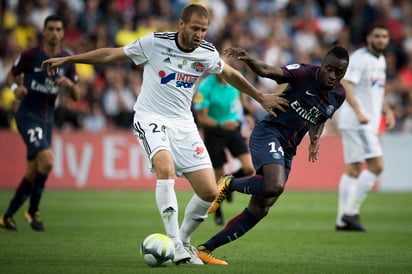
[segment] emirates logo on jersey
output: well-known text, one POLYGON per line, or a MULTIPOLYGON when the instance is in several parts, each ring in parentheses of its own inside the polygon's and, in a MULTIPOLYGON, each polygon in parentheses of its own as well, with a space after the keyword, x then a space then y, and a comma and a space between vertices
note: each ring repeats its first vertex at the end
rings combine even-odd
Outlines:
POLYGON ((195 143, 192 145, 194 148, 194 155, 193 153, 194 158, 199 159, 204 159, 207 155, 205 146, 202 143, 198 142, 199 143, 195 143))

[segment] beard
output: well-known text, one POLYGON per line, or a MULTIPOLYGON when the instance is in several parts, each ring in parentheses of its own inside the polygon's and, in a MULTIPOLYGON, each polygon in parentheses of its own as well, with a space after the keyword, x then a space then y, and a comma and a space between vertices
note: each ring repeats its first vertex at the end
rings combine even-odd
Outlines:
POLYGON ((384 53, 386 48, 387 47, 379 47, 375 44, 371 44, 371 47, 374 52, 380 55, 384 53))

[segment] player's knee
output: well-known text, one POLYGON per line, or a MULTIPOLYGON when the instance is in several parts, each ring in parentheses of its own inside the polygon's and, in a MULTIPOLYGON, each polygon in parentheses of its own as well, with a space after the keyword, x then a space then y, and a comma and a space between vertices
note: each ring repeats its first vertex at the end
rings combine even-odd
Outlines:
POLYGON ((283 193, 284 189, 284 184, 277 182, 275 184, 271 184, 266 186, 265 189, 266 197, 278 197, 283 193))
POLYGON ((49 174, 51 171, 53 167, 53 160, 49 161, 50 160, 46 160, 41 162, 38 164, 39 171, 44 174, 49 174))
POLYGON ((375 166, 370 166, 369 169, 371 172, 377 176, 379 176, 382 172, 384 168, 383 163, 378 163, 380 164, 376 164, 375 166))
POLYGON ((255 173, 255 169, 251 166, 252 167, 245 167, 244 166, 243 171, 245 175, 246 176, 251 176, 255 173))
POLYGON ((173 166, 168 164, 162 164, 164 165, 159 165, 155 167, 156 173, 158 178, 173 178, 175 174, 175 171, 173 166))
POLYGON ((251 213, 256 219, 260 220, 264 218, 264 217, 268 215, 270 207, 266 206, 265 207, 257 206, 250 205, 248 208, 251 213))
POLYGON ((206 201, 210 201, 208 202, 214 201, 218 194, 217 188, 215 189, 210 189, 210 190, 203 193, 201 198, 206 201))

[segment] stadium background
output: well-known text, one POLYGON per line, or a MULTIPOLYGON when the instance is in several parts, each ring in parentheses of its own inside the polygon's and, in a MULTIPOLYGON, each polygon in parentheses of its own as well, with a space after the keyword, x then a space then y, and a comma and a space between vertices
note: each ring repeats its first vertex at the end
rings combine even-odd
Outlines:
MULTIPOLYGON (((289 0, 226 0, 205 0, 211 9, 212 19, 207 39, 219 46, 226 43, 246 48, 261 59, 274 65, 281 65, 297 62, 319 63, 326 50, 337 41, 351 51, 363 45, 363 39, 367 26, 376 21, 384 22, 390 29, 391 43, 387 51, 388 73, 387 92, 388 99, 395 111, 398 123, 395 129, 383 134, 386 168, 376 188, 380 191, 412 191, 412 176, 407 174, 412 142, 412 1, 380 0, 339 0, 335 1, 289 0)), ((140 91, 141 81, 141 68, 126 63, 102 66, 77 65, 84 96, 80 102, 73 102, 65 93, 61 94, 56 110, 54 147, 56 162, 48 188, 65 189, 95 189, 154 188, 154 176, 148 171, 145 157, 129 129, 133 104, 140 91)), ((72 53, 79 53, 99 47, 122 46, 152 31, 172 31, 176 29, 176 21, 183 6, 191 1, 177 0, 107 0, 1 0, 0 17, 0 116, 0 188, 13 189, 25 170, 25 148, 15 129, 13 114, 19 104, 5 82, 5 75, 20 52, 40 43, 42 24, 47 14, 58 13, 68 22, 64 44, 72 53)), ((287 188, 293 189, 314 189, 335 190, 343 167, 340 138, 333 119, 328 125, 322 141, 320 159, 315 165, 307 162, 307 139, 300 147, 287 188)), ((277 87, 273 81, 258 78, 245 67, 239 64, 238 69, 261 90, 267 92, 276 91, 277 87)), ((185 181, 179 179, 177 187, 188 188, 185 181)), ((257 107, 254 113, 257 120, 262 114, 262 110, 257 107)), ((232 161, 228 166, 229 171, 236 163, 232 161)))

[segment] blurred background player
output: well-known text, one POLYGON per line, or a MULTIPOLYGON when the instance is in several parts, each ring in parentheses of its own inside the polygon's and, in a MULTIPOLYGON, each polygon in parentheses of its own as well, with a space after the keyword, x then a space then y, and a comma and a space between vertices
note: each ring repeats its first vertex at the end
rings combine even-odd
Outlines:
POLYGON ((339 127, 341 131, 345 165, 345 171, 340 180, 339 186, 338 209, 336 224, 336 230, 365 231, 359 219, 359 213, 361 205, 384 168, 382 147, 379 140, 378 131, 382 112, 384 112, 387 129, 393 128, 395 124, 394 114, 385 100, 386 64, 384 53, 389 41, 389 32, 385 25, 377 24, 370 27, 366 36, 366 46, 357 50, 351 54, 348 70, 342 83, 347 91, 347 98, 339 113, 339 127), (366 160, 367 168, 362 170, 362 165, 366 160))
POLYGON ((56 99, 61 87, 68 89, 72 95, 73 99, 78 100, 81 92, 77 84, 77 77, 74 65, 66 65, 61 67, 56 75, 50 76, 41 67, 43 61, 51 57, 65 56, 70 55, 60 47, 64 34, 64 22, 60 17, 53 15, 47 17, 44 22, 43 37, 42 45, 25 51, 18 58, 7 76, 7 82, 15 94, 16 99, 21 100, 16 115, 16 121, 18 130, 24 141, 27 149, 27 165, 25 174, 16 191, 6 211, 0 220, 0 226, 11 231, 17 231, 17 226, 13 216, 29 196, 30 200, 29 209, 24 213, 25 218, 30 224, 33 230, 44 231, 44 226, 41 219, 39 208, 40 202, 47 178, 53 166, 53 153, 51 149, 54 112, 56 99))
POLYGON ((258 75, 275 80, 279 84, 288 83, 282 95, 289 101, 289 105, 284 112, 275 117, 269 115, 257 122, 250 137, 249 146, 256 175, 245 178, 235 178, 231 175, 226 175, 219 180, 218 185, 219 194, 213 203, 209 212, 213 213, 227 197, 230 192, 236 191, 252 195, 248 206, 237 216, 230 220, 224 229, 198 247, 198 255, 204 263, 226 265, 227 262, 214 257, 211 252, 221 246, 238 239, 251 229, 268 214, 269 210, 274 204, 283 192, 291 169, 292 163, 297 147, 308 131, 310 140, 308 161, 313 162, 317 161, 320 137, 326 121, 331 118, 335 112, 345 100, 345 91, 340 81, 345 74, 349 61, 348 51, 341 47, 334 47, 328 51, 321 65, 292 64, 282 67, 270 66, 251 57, 246 50, 238 48, 231 48, 225 51, 228 55, 243 61, 258 75))
MULTIPOLYGON (((247 109, 248 100, 247 95, 242 93, 224 80, 222 76, 217 74, 212 74, 203 79, 199 86, 197 93, 194 100, 194 107, 197 123, 202 127, 203 131, 205 145, 209 153, 212 163, 216 178, 221 178, 225 173, 225 168, 224 166, 227 162, 226 149, 235 158, 239 159, 240 165, 239 170, 232 172, 235 178, 253 175, 254 171, 247 143, 245 138, 242 134, 242 124, 245 120, 244 109, 247 109)), ((215 213, 214 218, 216 225, 224 225, 224 217, 220 206, 215 213)), ((255 122, 249 114, 249 123, 255 122)), ((224 59, 225 63, 231 60, 224 59)), ((226 200, 231 201, 231 196, 226 200)), ((251 123, 249 128, 253 127, 251 123)))

